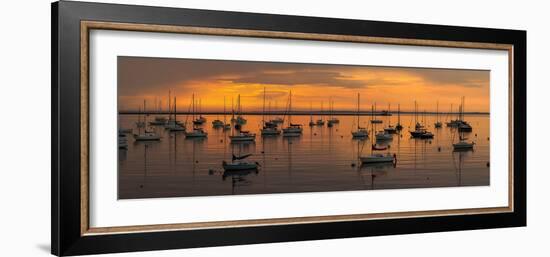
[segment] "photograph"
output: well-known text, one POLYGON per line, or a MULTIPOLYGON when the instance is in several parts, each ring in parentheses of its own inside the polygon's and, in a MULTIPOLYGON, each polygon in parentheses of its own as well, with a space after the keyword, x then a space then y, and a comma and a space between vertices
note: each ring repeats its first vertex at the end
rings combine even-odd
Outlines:
POLYGON ((341 64, 304 63, 128 56, 117 56, 118 128, 118 199, 212 196, 369 190, 395 190, 446 187, 490 186, 490 70, 350 65, 341 64))

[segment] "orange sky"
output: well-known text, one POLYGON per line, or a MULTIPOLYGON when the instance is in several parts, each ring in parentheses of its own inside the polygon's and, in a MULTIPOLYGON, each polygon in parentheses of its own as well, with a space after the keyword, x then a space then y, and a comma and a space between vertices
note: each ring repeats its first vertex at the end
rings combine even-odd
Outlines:
POLYGON ((370 110, 371 103, 376 102, 379 110, 384 109, 391 104, 394 111, 400 103, 402 111, 413 110, 415 99, 419 105, 419 110, 435 111, 437 100, 440 105, 440 111, 448 111, 453 103, 455 112, 461 96, 466 96, 466 112, 489 112, 489 71, 473 70, 414 68, 338 65, 234 61, 132 57, 118 57, 118 82, 119 110, 136 110, 147 99, 148 110, 152 110, 156 103, 162 102, 162 109, 166 110, 169 89, 177 98, 178 110, 186 111, 191 101, 191 96, 194 92, 196 99, 201 99, 203 111, 223 111, 224 95, 227 100, 227 109, 231 110, 231 99, 240 94, 243 111, 261 110, 263 102, 263 91, 265 86, 267 92, 266 104, 281 109, 286 105, 289 90, 293 90, 293 110, 309 110, 312 103, 314 109, 320 109, 322 101, 326 111, 330 97, 334 102, 334 110, 356 110, 357 93, 361 93, 361 110, 370 110))

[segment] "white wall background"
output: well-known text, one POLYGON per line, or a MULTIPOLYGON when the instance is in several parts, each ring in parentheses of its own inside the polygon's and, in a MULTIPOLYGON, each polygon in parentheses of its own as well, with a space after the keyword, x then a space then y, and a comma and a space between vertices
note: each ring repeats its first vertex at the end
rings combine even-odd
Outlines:
MULTIPOLYGON (((423 234, 253 245, 120 254, 116 256, 278 256, 431 256, 541 256, 549 256, 550 202, 550 170, 547 163, 547 147, 550 142, 544 131, 550 127, 549 119, 544 111, 549 109, 550 81, 547 75, 550 69, 550 38, 548 6, 544 1, 424 1, 420 0, 368 1, 341 0, 337 1, 293 0, 262 1, 246 0, 167 0, 163 1, 129 0, 103 0, 109 2, 143 4, 206 9, 376 20, 501 28, 528 30, 528 173, 528 228, 518 228, 423 234)), ((49 255, 50 216, 50 0, 27 1, 8 1, 2 4, 0 52, 0 152, 0 256, 45 256, 49 255)))

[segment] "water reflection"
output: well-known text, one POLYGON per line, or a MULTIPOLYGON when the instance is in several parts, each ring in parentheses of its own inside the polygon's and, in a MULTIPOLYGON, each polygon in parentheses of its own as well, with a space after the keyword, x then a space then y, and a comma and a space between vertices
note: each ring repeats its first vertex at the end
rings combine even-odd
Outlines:
MULTIPOLYGON (((183 132, 171 132, 157 126, 156 130, 162 137, 160 141, 145 141, 135 142, 130 136, 128 150, 119 150, 119 195, 120 199, 135 198, 216 195, 356 190, 489 185, 489 117, 480 115, 468 118, 474 130, 465 136, 476 142, 474 150, 455 151, 452 145, 458 138, 457 129, 452 127, 430 128, 434 135, 434 139, 411 138, 406 127, 390 140, 375 140, 372 132, 369 138, 353 138, 351 132, 354 128, 353 116, 338 116, 340 122, 331 126, 304 126, 303 134, 299 137, 263 136, 259 133, 261 116, 247 115, 246 129, 258 135, 253 142, 231 142, 228 137, 236 131, 212 128, 207 121, 203 127, 209 137, 186 139, 183 132), (250 155, 246 160, 258 164, 258 170, 224 172, 222 161, 231 161, 234 156, 250 155), (360 165, 359 157, 372 153, 396 154, 396 163, 360 165)), ((136 118, 125 114, 120 119, 121 126, 132 127, 136 118)), ((294 116, 293 121, 306 125, 310 116, 294 116)), ((412 120, 412 116, 401 115, 402 124, 412 120)), ((208 121, 216 117, 205 115, 208 121)), ((364 127, 370 126, 365 118, 364 127)), ((434 124, 428 120, 425 124, 434 124)))

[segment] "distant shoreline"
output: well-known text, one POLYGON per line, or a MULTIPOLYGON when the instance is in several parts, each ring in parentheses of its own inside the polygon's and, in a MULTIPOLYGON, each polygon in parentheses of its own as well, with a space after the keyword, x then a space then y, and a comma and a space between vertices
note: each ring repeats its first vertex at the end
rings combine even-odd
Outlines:
MULTIPOLYGON (((297 115, 311 115, 318 116, 322 115, 327 116, 333 115, 348 116, 352 116, 357 115, 357 112, 353 111, 335 111, 331 113, 327 112, 323 112, 317 111, 318 112, 300 111, 294 111, 290 113, 282 111, 274 111, 270 112, 266 112, 265 115, 290 115, 288 114, 297 115)), ((155 115, 168 115, 174 113, 163 111, 164 112, 151 111, 147 112, 131 111, 119 111, 118 114, 121 115, 136 115, 140 114, 155 115)), ((398 112, 392 112, 386 113, 378 112, 373 114, 369 111, 363 111, 358 114, 362 116, 396 116, 398 112)), ((196 112, 195 115, 223 115, 223 112, 196 112)), ((262 111, 251 111, 249 112, 242 112, 241 115, 263 115, 262 111)), ((462 115, 488 115, 491 113, 485 112, 466 112, 462 115)), ((460 113, 454 112, 440 112, 439 115, 457 115, 460 113)), ((421 116, 425 114, 428 115, 435 115, 439 113, 433 112, 419 112, 418 115, 421 116)), ((191 115, 194 113, 188 112, 182 112, 178 111, 176 115, 191 115)), ((414 114, 414 112, 403 112, 402 110, 401 114, 414 114)), ((232 112, 226 112, 225 115, 232 115, 232 112)))

